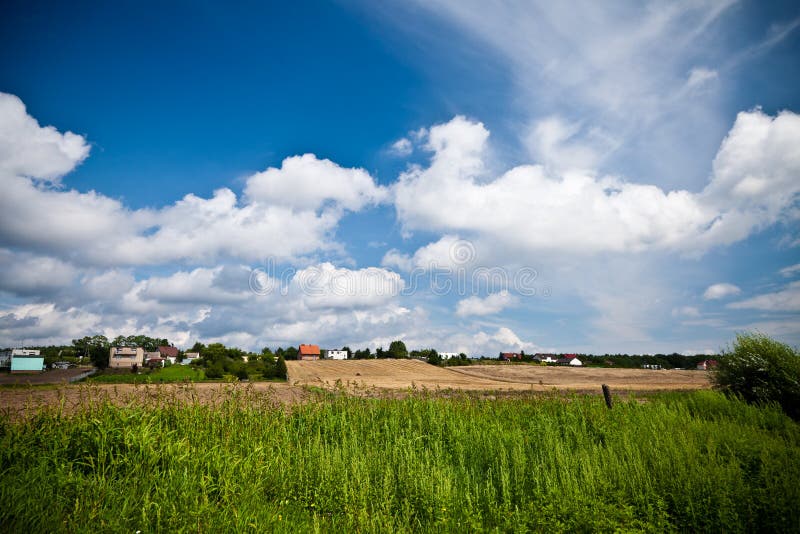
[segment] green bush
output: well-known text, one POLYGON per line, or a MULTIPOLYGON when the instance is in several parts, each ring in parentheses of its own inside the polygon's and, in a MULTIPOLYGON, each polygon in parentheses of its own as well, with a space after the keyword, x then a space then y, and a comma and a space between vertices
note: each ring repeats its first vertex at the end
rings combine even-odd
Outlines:
POLYGON ((718 388, 742 397, 746 401, 756 403, 778 403, 789 416, 796 420, 800 419, 800 355, 796 349, 760 333, 743 333, 737 335, 735 342, 728 350, 724 350, 712 377, 718 388))

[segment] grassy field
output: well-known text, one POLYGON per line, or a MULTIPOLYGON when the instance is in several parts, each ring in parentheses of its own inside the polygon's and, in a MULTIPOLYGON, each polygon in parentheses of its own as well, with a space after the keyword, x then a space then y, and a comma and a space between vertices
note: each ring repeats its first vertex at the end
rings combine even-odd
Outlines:
POLYGON ((204 373, 202 369, 195 369, 189 366, 179 365, 173 365, 166 367, 152 370, 146 369, 142 370, 140 374, 134 374, 129 371, 119 372, 104 372, 88 378, 86 381, 91 383, 144 384, 151 384, 177 382, 193 382, 200 381, 205 379, 204 373))
POLYGON ((609 412, 600 397, 558 395, 494 400, 459 394, 448 397, 411 396, 402 400, 353 398, 321 393, 319 400, 278 410, 267 395, 233 394, 220 406, 187 405, 164 399, 159 408, 97 406, 67 418, 55 410, 21 421, 0 420, 0 529, 7 531, 121 532, 150 531, 374 531, 378 532, 553 531, 796 531, 800 522, 800 426, 773 408, 755 408, 707 390, 690 393, 668 393, 617 403, 609 412))

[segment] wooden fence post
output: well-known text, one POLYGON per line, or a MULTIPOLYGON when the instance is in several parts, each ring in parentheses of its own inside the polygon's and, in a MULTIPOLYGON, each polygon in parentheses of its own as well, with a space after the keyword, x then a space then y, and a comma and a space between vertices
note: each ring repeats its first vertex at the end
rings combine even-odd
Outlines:
POLYGON ((604 397, 606 405, 607 405, 608 409, 612 409, 612 401, 610 389, 608 385, 604 384, 603 383, 602 388, 604 397))

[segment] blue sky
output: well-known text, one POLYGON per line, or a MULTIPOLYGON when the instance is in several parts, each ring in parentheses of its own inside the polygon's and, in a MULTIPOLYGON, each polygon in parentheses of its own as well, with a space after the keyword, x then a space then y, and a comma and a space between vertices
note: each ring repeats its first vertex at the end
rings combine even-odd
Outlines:
POLYGON ((327 347, 383 346, 400 337, 413 347, 491 355, 503 350, 578 352, 716 352, 739 331, 757 329, 793 344, 800 344, 800 60, 800 10, 794 2, 497 3, 440 0, 435 2, 247 3, 186 2, 158 3, 5 3, 0 24, 0 174, 6 194, 0 200, 0 345, 58 343, 86 335, 144 333, 168 338, 180 346, 216 340, 250 349, 315 342, 327 347))

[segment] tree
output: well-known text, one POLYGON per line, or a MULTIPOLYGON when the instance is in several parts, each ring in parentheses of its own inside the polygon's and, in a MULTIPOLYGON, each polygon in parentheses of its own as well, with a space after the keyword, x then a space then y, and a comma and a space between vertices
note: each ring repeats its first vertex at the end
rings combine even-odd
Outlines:
POLYGON ((409 355, 406 346, 403 341, 399 340, 391 341, 388 351, 388 357, 392 358, 401 359, 407 359, 409 355))
MULTIPOLYGON (((439 355, 437 351, 433 349, 429 349, 428 353, 426 358, 428 363, 434 365, 439 365, 442 363, 442 359, 439 355)), ((421 351, 424 353, 425 351, 421 351)))
POLYGON ((285 361, 282 354, 278 358, 276 366, 276 376, 279 378, 287 379, 288 369, 285 361))
POLYGON ((292 346, 284 350, 283 355, 283 356, 285 360, 295 360, 299 359, 298 356, 298 350, 297 348, 292 346))
POLYGON ((102 335, 96 335, 73 340, 72 343, 75 348, 78 355, 88 357, 94 366, 103 369, 108 366, 110 351, 110 344, 107 338, 102 335))
POLYGON ((737 335, 733 344, 729 349, 723 350, 716 368, 712 373, 712 378, 717 388, 740 396, 748 402, 759 403, 777 402, 788 415, 796 420, 800 420, 800 353, 789 345, 776 341, 761 333, 742 333, 737 335))

